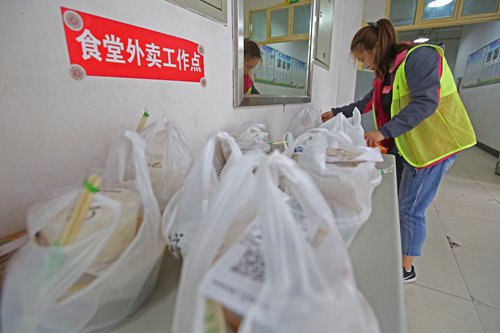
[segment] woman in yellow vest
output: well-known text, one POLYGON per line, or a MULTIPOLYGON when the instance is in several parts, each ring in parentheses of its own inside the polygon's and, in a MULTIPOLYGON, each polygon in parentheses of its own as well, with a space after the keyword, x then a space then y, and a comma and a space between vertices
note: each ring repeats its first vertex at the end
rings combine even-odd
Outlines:
POLYGON ((373 83, 373 89, 361 100, 343 107, 335 108, 321 115, 324 122, 340 112, 350 117, 355 107, 363 112, 374 111, 376 130, 365 132, 365 140, 369 146, 383 145, 392 154, 396 156, 402 249, 403 277, 404 282, 412 282, 417 280, 413 261, 416 256, 420 256, 426 233, 426 210, 432 201, 443 177, 455 160, 457 152, 472 146, 476 143, 475 135, 467 113, 459 97, 454 80, 441 48, 430 44, 398 43, 395 30, 390 21, 381 19, 376 22, 371 22, 356 33, 351 44, 351 51, 354 57, 374 72, 376 77, 373 83))

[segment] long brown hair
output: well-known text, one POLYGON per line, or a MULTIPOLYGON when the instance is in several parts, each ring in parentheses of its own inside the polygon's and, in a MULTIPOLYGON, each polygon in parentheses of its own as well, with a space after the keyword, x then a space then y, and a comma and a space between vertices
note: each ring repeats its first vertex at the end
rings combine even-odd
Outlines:
POLYGON ((391 22, 386 19, 380 19, 376 22, 369 22, 368 25, 360 29, 355 35, 351 43, 351 52, 356 51, 372 51, 374 56, 375 73, 377 77, 381 78, 388 72, 393 61, 398 53, 414 46, 410 43, 398 43, 396 32, 391 22))
POLYGON ((245 59, 250 58, 257 58, 262 60, 261 52, 259 47, 257 43, 252 40, 248 39, 250 38, 245 38, 244 41, 244 57, 245 59))

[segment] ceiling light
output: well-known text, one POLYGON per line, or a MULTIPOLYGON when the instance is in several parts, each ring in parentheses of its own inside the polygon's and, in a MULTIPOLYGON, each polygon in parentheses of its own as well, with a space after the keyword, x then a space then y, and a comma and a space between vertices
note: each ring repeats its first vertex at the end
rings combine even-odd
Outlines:
POLYGON ((428 4, 428 7, 432 8, 441 7, 450 4, 453 0, 435 0, 428 4))
POLYGON ((414 43, 424 43, 430 40, 428 39, 430 38, 425 37, 421 37, 419 38, 414 40, 414 43))

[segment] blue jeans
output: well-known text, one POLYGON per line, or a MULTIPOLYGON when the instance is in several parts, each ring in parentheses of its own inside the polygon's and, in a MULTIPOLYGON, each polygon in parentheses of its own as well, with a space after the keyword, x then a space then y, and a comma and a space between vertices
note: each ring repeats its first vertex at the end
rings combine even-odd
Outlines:
POLYGON ((456 154, 439 163, 425 169, 416 169, 403 160, 402 167, 401 180, 399 186, 399 206, 402 249, 402 254, 406 256, 420 256, 422 247, 426 236, 426 210, 431 203, 438 189, 440 183, 446 173, 456 159, 456 154))

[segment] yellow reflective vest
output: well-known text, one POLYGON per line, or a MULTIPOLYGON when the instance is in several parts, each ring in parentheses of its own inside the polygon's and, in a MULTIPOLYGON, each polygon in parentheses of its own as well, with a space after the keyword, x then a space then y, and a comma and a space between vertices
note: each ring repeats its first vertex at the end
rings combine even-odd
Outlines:
POLYGON ((406 57, 396 71, 393 86, 393 94, 391 106, 391 118, 395 116, 412 101, 404 70, 407 58, 417 47, 428 46, 435 48, 440 53, 442 60, 442 73, 440 81, 440 97, 438 107, 434 113, 411 130, 395 138, 395 142, 399 152, 410 165, 419 168, 427 166, 454 153, 475 145, 476 139, 474 131, 466 110, 460 98, 450 69, 445 59, 443 50, 438 46, 427 44, 422 44, 408 50, 406 57))

